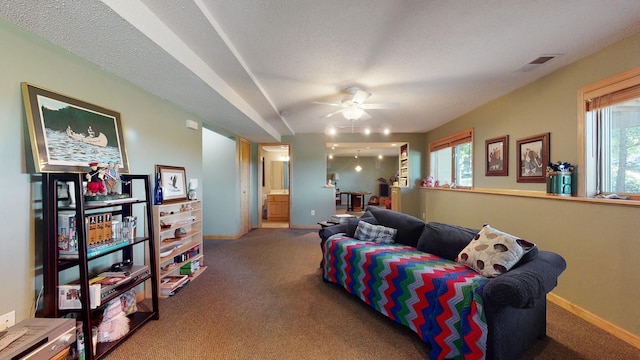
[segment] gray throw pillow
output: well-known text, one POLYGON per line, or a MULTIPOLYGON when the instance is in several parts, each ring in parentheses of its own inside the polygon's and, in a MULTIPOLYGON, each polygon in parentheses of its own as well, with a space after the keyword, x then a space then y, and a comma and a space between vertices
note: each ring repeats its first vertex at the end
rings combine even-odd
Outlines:
POLYGON ((359 222, 364 221, 370 224, 379 225, 376 219, 371 213, 367 211, 361 217, 357 218, 350 218, 347 223, 346 236, 353 238, 355 237, 355 233, 359 222))
POLYGON ((374 242, 382 244, 393 244, 397 231, 396 229, 391 228, 380 225, 376 225, 370 224, 365 221, 360 221, 356 230, 355 239, 374 242))

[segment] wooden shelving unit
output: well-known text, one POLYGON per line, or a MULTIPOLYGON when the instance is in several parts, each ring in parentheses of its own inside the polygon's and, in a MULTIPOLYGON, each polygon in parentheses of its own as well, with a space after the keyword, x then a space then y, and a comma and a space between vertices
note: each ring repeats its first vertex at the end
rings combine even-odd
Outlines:
POLYGON ((130 194, 131 198, 116 202, 85 202, 82 191, 84 178, 83 174, 73 174, 69 173, 53 174, 42 174, 43 250, 43 307, 37 311, 37 317, 74 317, 81 321, 85 347, 85 359, 98 359, 102 358, 147 322, 159 319, 158 294, 155 256, 147 258, 145 254, 155 254, 153 220, 151 212, 151 192, 148 175, 122 175, 122 193, 130 194), (144 286, 144 292, 151 300, 151 310, 146 306, 129 315, 129 332, 123 337, 112 342, 98 343, 95 356, 91 350, 93 345, 91 334, 92 328, 98 326, 102 318, 105 304, 132 289, 144 286), (99 216, 109 214, 112 220, 121 220, 128 216, 135 216, 139 219, 135 238, 116 245, 109 245, 114 241, 106 238, 99 252, 88 242, 88 231, 85 220, 92 216, 99 216), (98 274, 109 269, 111 264, 120 261, 130 261, 135 265, 147 265, 149 271, 113 288, 107 293, 101 294, 99 306, 91 308, 89 280, 98 274), (75 217, 77 244, 77 254, 62 254, 59 250, 59 239, 58 222, 60 213, 75 217), (59 285, 79 285, 80 308, 62 309, 58 293, 59 285), (67 199, 75 199, 76 202, 60 201, 61 189, 67 189, 62 191, 67 199))
POLYGON ((191 263, 197 263, 196 269, 193 273, 188 275, 191 282, 206 270, 202 245, 203 238, 202 229, 202 204, 200 200, 184 200, 186 201, 171 202, 153 206, 153 212, 155 231, 156 260, 158 277, 158 285, 161 299, 169 296, 162 294, 162 285, 168 277, 180 275, 180 268, 191 263))
POLYGON ((399 187, 409 187, 409 145, 405 144, 400 147, 399 158, 400 159, 399 164, 399 187))

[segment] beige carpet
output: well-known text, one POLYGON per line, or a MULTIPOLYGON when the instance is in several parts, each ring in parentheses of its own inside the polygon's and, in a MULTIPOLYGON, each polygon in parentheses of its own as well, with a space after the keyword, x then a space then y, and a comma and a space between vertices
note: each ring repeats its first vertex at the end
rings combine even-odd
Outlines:
MULTIPOLYGON (((123 359, 400 359, 427 359, 429 349, 412 331, 391 321, 339 287, 322 281, 319 263, 321 254, 317 232, 308 230, 258 229, 237 240, 229 241, 204 241, 205 260, 208 270, 173 297, 160 301, 160 320, 148 323, 106 357, 110 360, 123 359)), ((638 350, 572 315, 559 307, 550 304, 548 314, 548 337, 533 345, 521 359, 640 359, 638 350)))

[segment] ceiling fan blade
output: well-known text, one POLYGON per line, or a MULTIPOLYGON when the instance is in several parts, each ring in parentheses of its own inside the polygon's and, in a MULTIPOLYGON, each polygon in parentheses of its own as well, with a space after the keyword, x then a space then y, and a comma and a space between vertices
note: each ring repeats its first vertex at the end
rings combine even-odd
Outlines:
POLYGON ((363 90, 358 89, 355 93, 351 99, 351 102, 354 103, 359 104, 363 104, 366 99, 372 94, 363 90))
POLYGON ((367 120, 372 118, 372 116, 365 112, 364 111, 358 120, 367 120))
POLYGON ((326 102, 314 101, 311 103, 316 104, 323 105, 336 106, 340 107, 345 106, 341 103, 332 103, 326 102))
POLYGON ((344 109, 340 109, 323 116, 327 118, 342 112, 346 109, 342 108, 344 109))
POLYGON ((389 103, 385 104, 362 104, 360 107, 363 109, 396 109, 400 106, 399 105, 398 103, 389 103))

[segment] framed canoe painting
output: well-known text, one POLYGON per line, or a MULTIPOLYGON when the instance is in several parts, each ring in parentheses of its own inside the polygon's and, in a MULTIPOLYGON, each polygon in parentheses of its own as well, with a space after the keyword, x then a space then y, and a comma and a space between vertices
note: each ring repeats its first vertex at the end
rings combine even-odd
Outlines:
POLYGON ((105 164, 111 161, 118 165, 120 173, 129 173, 129 168, 124 141, 120 113, 67 96, 26 83, 22 83, 22 92, 30 137, 35 172, 86 172, 90 162, 96 162, 105 164))

